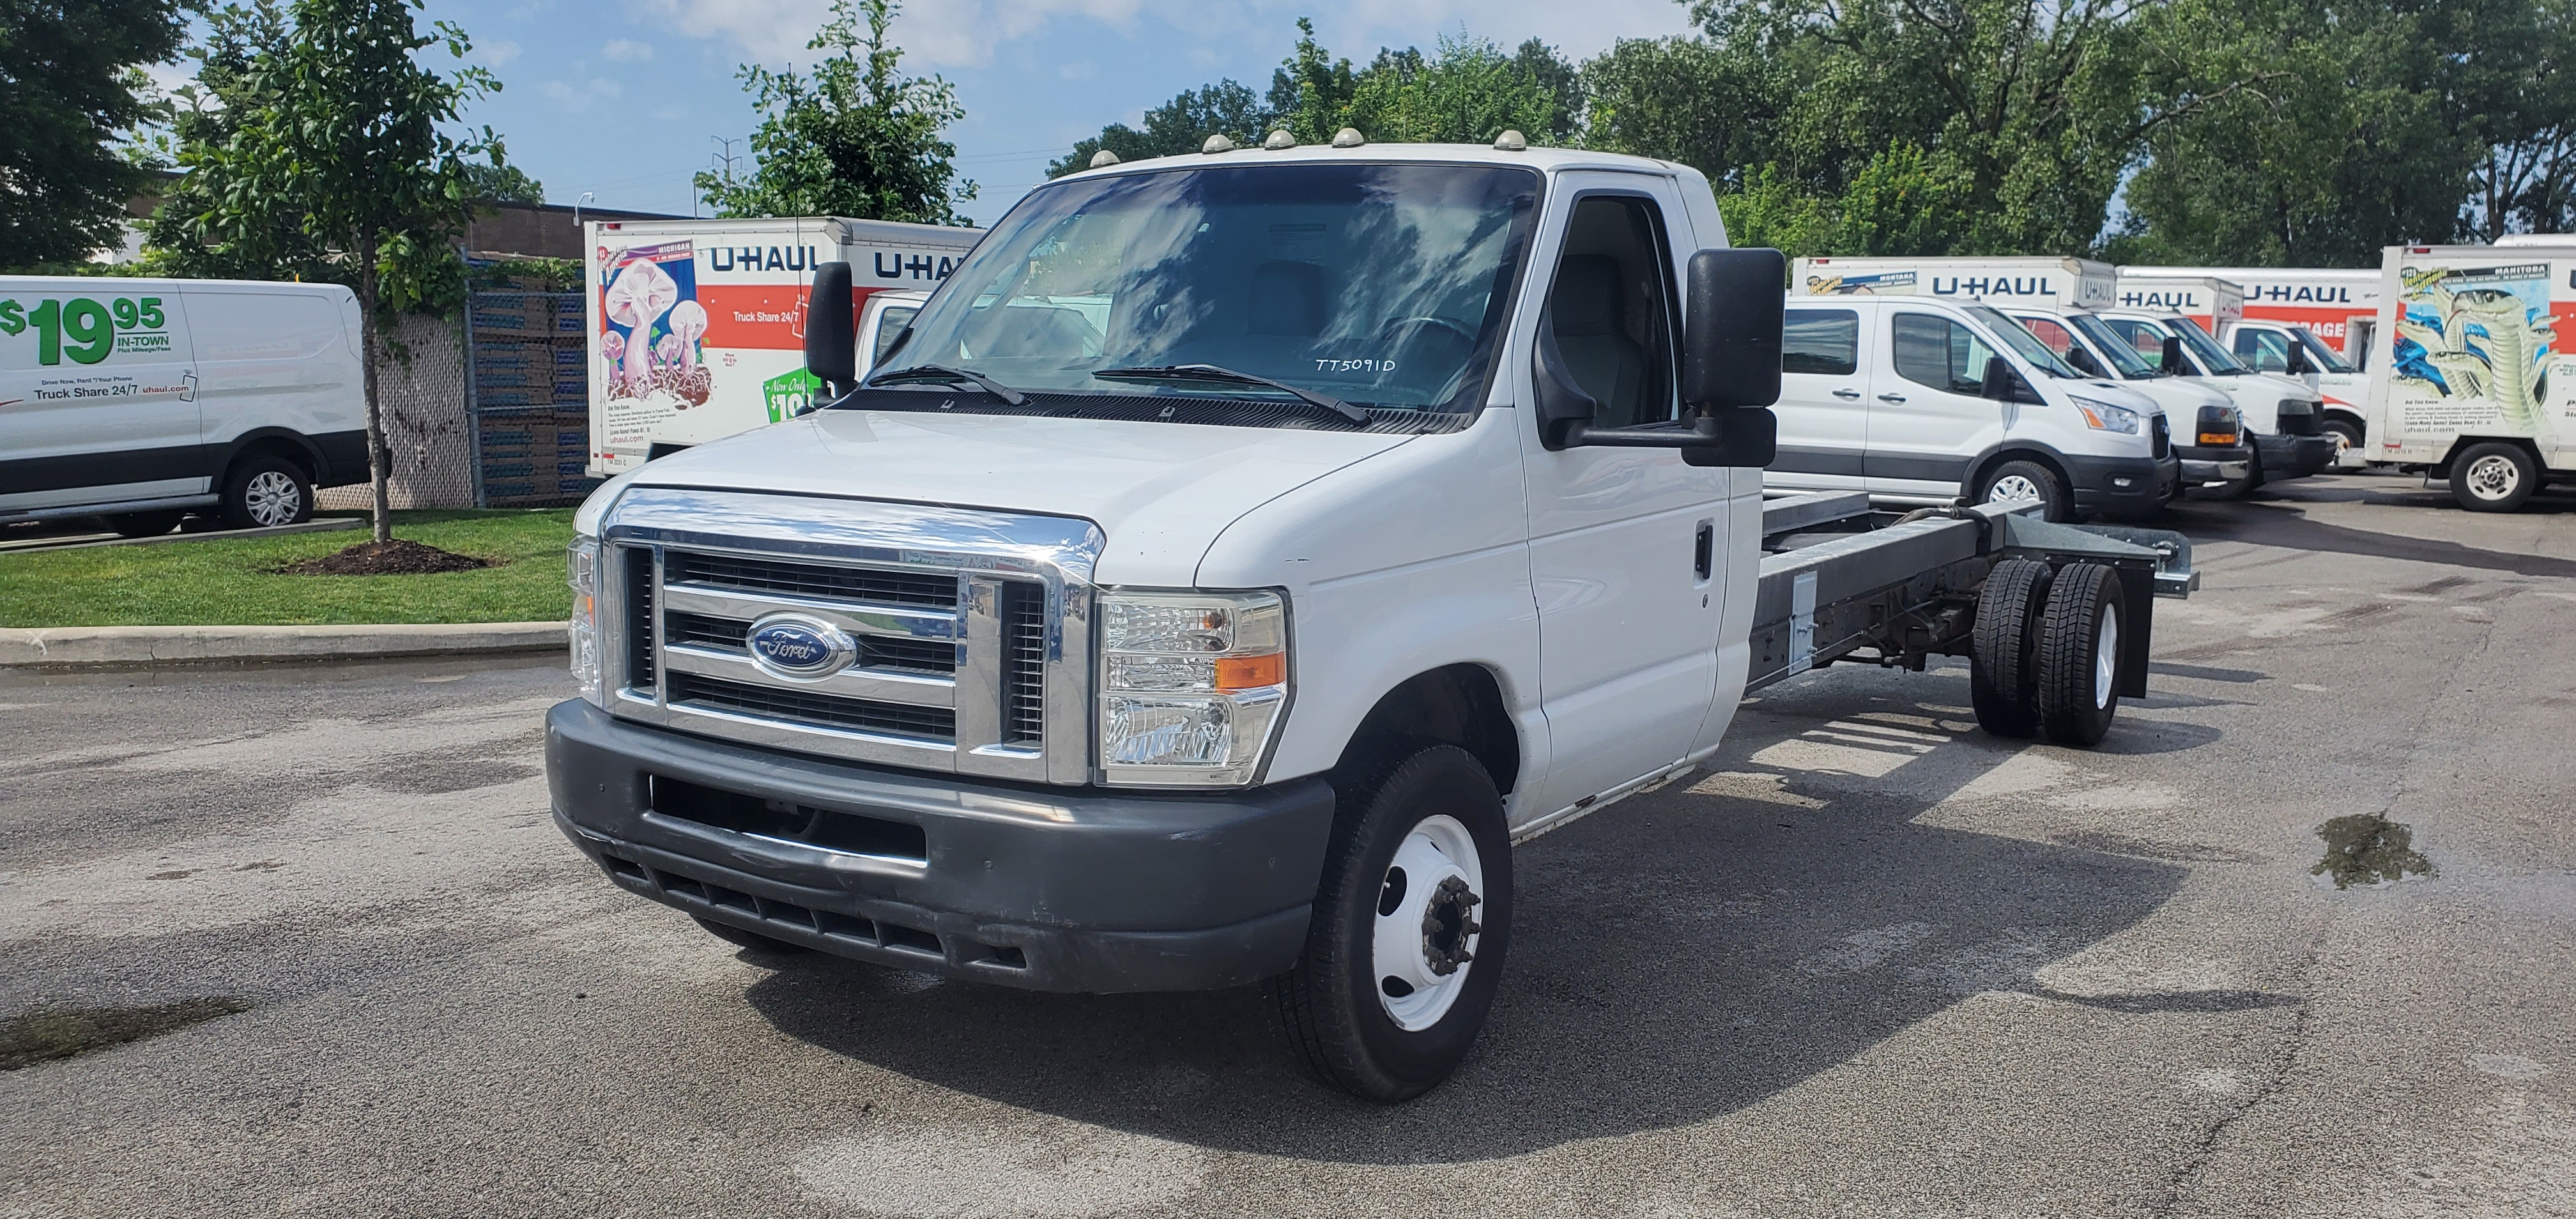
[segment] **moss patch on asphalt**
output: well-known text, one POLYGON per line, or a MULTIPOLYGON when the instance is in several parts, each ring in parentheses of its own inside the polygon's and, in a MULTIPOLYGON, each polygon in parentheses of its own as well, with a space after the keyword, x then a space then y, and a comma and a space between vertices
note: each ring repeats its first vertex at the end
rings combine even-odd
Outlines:
POLYGON ((394 536, 489 561, 493 566, 474 571, 372 576, 280 574, 277 568, 337 552, 365 535, 333 532, 0 554, 0 627, 155 625, 291 625, 553 621, 568 616, 570 599, 564 554, 571 537, 571 509, 525 511, 424 511, 395 513, 394 536))
POLYGON ((0 1021, 0 1071, 16 1070, 45 1061, 67 1058, 176 1031, 211 1019, 248 1010, 252 1004, 236 997, 190 998, 172 1003, 135 1007, 51 1008, 31 1011, 0 1021))

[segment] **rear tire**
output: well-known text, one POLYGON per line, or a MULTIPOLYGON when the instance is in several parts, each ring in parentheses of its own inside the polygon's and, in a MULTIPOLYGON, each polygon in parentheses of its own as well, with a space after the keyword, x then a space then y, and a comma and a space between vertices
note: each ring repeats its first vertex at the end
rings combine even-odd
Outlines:
POLYGON ((1981 590, 1971 640, 1971 699, 1979 725, 1989 734, 2010 738, 2029 738, 2038 732, 2035 661, 2038 625, 2044 615, 2053 572, 2047 563, 2013 558, 1995 565, 1981 590))
POLYGON ((1466 750, 1440 744, 1402 755, 1343 790, 1303 955, 1291 972, 1264 982, 1293 1053, 1323 1083, 1365 1099, 1389 1104, 1417 1096, 1444 1081, 1469 1051, 1490 1009, 1508 947, 1512 906, 1511 852, 1500 795, 1484 767, 1466 750))
POLYGON ((121 514, 104 518, 110 529, 124 538, 140 538, 164 535, 179 526, 185 515, 182 511, 165 511, 121 514))
POLYGON ((283 459, 270 456, 254 456, 238 462, 226 477, 220 507, 227 528, 235 529, 267 528, 304 523, 312 516, 314 495, 312 484, 302 469, 283 459))
POLYGON ((2053 470, 2034 461, 2014 460, 2003 463, 1988 473, 1978 490, 1977 503, 2036 502, 2042 503, 2044 520, 2062 524, 2073 517, 2072 496, 2064 480, 2053 470))
POLYGON ((2056 744, 2089 747, 2103 740, 2115 715, 2121 678, 2120 646, 2126 630, 2124 596, 2116 570, 2098 563, 2073 563, 2059 570, 2050 592, 2039 638, 2037 676, 2039 720, 2047 738, 2056 744))
POLYGON ((813 951, 803 946, 704 917, 692 915, 693 920, 709 933, 735 946, 757 952, 785 955, 803 954, 813 951))
POLYGON ((2540 481, 2538 469, 2529 452, 2516 445, 2486 441, 2469 447, 2453 460, 2449 482, 2454 499, 2466 510, 2486 512, 2510 512, 2520 509, 2536 491, 2540 481))

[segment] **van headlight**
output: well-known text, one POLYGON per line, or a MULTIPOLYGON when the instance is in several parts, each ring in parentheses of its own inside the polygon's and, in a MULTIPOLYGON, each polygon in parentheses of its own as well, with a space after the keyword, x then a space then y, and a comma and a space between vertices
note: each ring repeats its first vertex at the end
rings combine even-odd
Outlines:
POLYGON ((2142 421, 2139 413, 2131 409, 2078 396, 2070 396, 2070 400, 2083 417, 2087 426, 2093 429, 2133 435, 2139 433, 2142 421))
POLYGON ((1227 786, 1249 784, 1259 772, 1289 693, 1285 602, 1275 593, 1120 592, 1103 594, 1096 603, 1101 645, 1097 723, 1099 756, 1106 783, 1129 786, 1227 786))
POLYGON ((597 611, 598 576, 600 548, 596 538, 577 535, 568 549, 568 581, 573 594, 568 626, 569 667, 575 675, 581 697, 605 709, 605 701, 597 611))

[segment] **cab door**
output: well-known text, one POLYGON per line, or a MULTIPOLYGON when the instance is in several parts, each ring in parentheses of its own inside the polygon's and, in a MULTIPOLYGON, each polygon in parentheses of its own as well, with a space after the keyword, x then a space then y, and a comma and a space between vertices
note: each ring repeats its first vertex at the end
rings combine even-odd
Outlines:
MULTIPOLYGON (((1688 467, 1677 449, 1545 446, 1531 410, 1523 439, 1532 577, 1540 635, 1540 683, 1551 761, 1537 791, 1516 802, 1516 822, 1547 815, 1678 762, 1690 750, 1712 701, 1717 670, 1729 469, 1688 467)), ((1623 426, 1677 418, 1678 291, 1688 254, 1698 248, 1681 201, 1669 178, 1617 173, 1570 173, 1558 179, 1563 219, 1536 253, 1538 317, 1523 313, 1525 351, 1551 336, 1578 386, 1600 403, 1599 426, 1623 426)), ((1525 358, 1518 375, 1536 376, 1525 358)))
POLYGON ((1877 494, 1948 498, 1959 495, 1974 457, 2001 439, 2014 406, 1981 396, 1983 370, 1995 347, 1964 321, 1939 312, 1898 308, 1887 311, 1885 334, 1872 345, 1876 358, 1868 422, 1869 449, 1864 461, 1867 490, 1877 494))
POLYGON ((1868 444, 1870 369, 1861 354, 1873 331, 1877 312, 1839 303, 1829 298, 1795 298, 1785 312, 1781 399, 1773 409, 1778 425, 1778 453, 1765 474, 1766 485, 1779 487, 1864 490, 1864 457, 1868 444))

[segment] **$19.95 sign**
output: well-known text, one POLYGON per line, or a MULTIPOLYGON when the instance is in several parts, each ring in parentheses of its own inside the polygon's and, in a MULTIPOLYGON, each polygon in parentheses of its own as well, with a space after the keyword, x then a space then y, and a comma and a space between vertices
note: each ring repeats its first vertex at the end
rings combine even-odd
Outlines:
POLYGON ((147 352, 171 350, 162 297, 43 299, 30 306, 16 299, 0 299, 0 335, 17 336, 32 330, 37 344, 37 364, 44 366, 59 365, 66 356, 79 365, 98 364, 113 352, 147 352))

